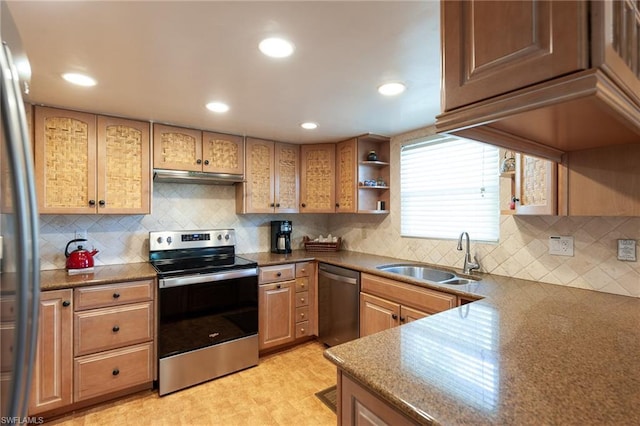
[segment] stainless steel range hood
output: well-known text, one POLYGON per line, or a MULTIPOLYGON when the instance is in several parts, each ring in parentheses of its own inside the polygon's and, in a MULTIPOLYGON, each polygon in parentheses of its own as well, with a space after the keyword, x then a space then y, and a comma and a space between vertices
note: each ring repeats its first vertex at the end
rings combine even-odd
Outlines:
POLYGON ((244 181, 244 175, 235 174, 212 173, 189 171, 183 171, 160 169, 154 169, 153 176, 155 182, 191 183, 198 184, 207 184, 230 185, 244 181))

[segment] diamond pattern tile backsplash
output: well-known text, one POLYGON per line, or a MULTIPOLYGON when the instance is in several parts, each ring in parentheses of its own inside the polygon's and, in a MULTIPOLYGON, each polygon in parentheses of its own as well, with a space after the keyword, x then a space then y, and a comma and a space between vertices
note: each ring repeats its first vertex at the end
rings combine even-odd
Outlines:
MULTIPOLYGON (((40 215, 42 269, 65 268, 64 246, 74 237, 76 229, 88 231, 89 246, 101 250, 96 257, 96 265, 144 262, 148 260, 148 232, 163 229, 179 230, 213 228, 235 228, 238 240, 237 253, 246 253, 270 250, 270 221, 283 219, 293 221, 293 248, 302 248, 302 237, 331 234, 342 237, 345 249, 458 268, 463 266, 463 253, 456 250, 457 241, 408 238, 400 236, 399 153, 401 143, 433 133, 432 127, 392 138, 391 152, 391 193, 390 214, 385 216, 345 214, 235 215, 235 188, 229 186, 160 183, 154 185, 152 214, 135 216, 91 215, 40 215)), ((617 261, 617 239, 640 239, 640 218, 529 216, 501 216, 500 242, 496 244, 477 243, 472 240, 471 249, 478 258, 483 272, 636 297, 640 297, 640 263, 617 261), (574 235, 575 254, 572 258, 548 255, 548 239, 550 235, 574 235)))

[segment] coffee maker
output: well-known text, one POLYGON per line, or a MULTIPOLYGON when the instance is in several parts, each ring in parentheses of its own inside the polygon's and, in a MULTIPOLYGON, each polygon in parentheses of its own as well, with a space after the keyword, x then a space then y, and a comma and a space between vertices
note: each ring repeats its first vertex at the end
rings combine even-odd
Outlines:
POLYGON ((292 253, 291 245, 292 221, 271 221, 271 252, 276 253, 292 253))

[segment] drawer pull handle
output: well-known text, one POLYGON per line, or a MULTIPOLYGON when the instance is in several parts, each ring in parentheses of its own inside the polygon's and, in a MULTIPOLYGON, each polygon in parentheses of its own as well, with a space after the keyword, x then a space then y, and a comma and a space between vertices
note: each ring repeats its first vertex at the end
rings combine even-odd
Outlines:
POLYGON ((398 318, 397 314, 392 314, 391 317, 392 315, 392 319, 396 320, 398 318))
POLYGON ((299 300, 303 303, 306 301, 304 300, 306 299, 302 298, 299 300))
POLYGON ((62 306, 65 307, 66 307, 70 306, 71 302, 67 300, 66 300, 62 302, 62 306))
POLYGON ((281 272, 277 272, 276 275, 277 277, 281 277, 282 273, 281 272))
POLYGON ((119 375, 120 371, 119 373, 119 369, 115 369, 112 371, 112 375, 115 376, 119 375))
POLYGON ((278 289, 282 288, 281 287, 281 285, 279 284, 275 287, 278 289))
POLYGON ((119 326, 115 325, 117 326, 113 326, 112 331, 114 332, 118 332, 120 330, 119 326))
POLYGON ((114 299, 118 299, 120 296, 120 294, 118 293, 114 293, 113 296, 114 299))

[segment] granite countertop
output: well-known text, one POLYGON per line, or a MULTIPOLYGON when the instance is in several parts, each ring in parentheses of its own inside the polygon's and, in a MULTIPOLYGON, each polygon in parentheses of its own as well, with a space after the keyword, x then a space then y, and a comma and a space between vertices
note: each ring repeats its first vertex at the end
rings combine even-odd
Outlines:
POLYGON ((74 275, 69 275, 65 269, 55 270, 47 270, 41 271, 40 277, 41 281, 40 287, 42 291, 91 285, 107 284, 118 282, 131 281, 156 278, 157 273, 150 263, 140 263, 100 266, 96 266, 93 272, 74 275))

